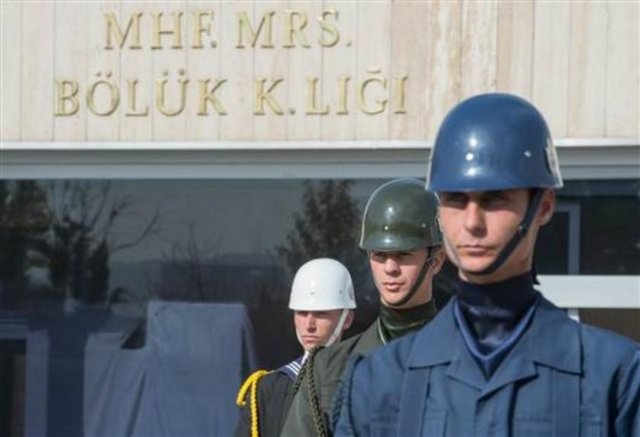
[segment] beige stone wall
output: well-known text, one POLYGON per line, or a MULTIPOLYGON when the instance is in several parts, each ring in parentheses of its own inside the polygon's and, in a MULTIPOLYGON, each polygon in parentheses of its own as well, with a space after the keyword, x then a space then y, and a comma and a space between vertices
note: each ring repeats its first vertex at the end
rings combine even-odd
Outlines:
POLYGON ((270 2, 187 1, 25 2, 6 0, 0 3, 2 36, 0 131, 2 141, 107 142, 158 141, 220 142, 290 140, 432 140, 445 111, 462 98, 479 92, 500 90, 517 93, 535 102, 548 118, 554 137, 583 139, 620 138, 632 139, 640 137, 639 2, 519 1, 426 1, 348 2, 344 1, 270 2))

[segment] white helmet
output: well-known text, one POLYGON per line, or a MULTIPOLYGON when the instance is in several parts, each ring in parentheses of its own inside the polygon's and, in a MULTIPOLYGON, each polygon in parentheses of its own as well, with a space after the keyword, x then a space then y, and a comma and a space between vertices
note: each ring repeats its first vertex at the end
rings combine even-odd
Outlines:
POLYGON ((291 290, 289 305, 289 309, 300 311, 319 311, 339 309, 355 309, 356 305, 351 277, 346 267, 338 261, 328 258, 319 258, 307 262, 298 269, 294 278, 291 290))

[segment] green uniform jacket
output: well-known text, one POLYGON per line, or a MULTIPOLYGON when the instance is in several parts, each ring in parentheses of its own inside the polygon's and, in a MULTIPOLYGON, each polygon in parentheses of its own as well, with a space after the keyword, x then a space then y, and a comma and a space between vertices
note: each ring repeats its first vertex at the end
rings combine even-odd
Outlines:
MULTIPOLYGON (((288 404, 291 400, 289 395, 293 382, 290 377, 280 372, 276 371, 266 375, 259 380, 257 388, 259 437, 277 437, 279 433, 286 415, 288 404)), ((241 409, 240 418, 234 434, 235 437, 251 437, 251 409, 249 404, 246 407, 241 409)))
MULTIPOLYGON (((378 319, 362 333, 322 350, 318 351, 313 360, 313 375, 315 379, 315 385, 325 431, 327 428, 333 396, 342 377, 349 358, 355 354, 367 355, 374 350, 384 344, 378 332, 378 319)), ((303 376, 302 383, 294 398, 281 433, 282 437, 294 437, 318 435, 318 426, 314 422, 309 400, 310 384, 310 371, 303 376)))
POLYGON ((293 392, 294 381, 297 377, 303 361, 303 356, 265 375, 256 382, 257 411, 251 411, 251 395, 247 396, 247 405, 241 409, 241 414, 233 437, 251 437, 251 426, 254 412, 257 416, 259 437, 275 437, 279 436, 291 402, 293 398, 293 392))

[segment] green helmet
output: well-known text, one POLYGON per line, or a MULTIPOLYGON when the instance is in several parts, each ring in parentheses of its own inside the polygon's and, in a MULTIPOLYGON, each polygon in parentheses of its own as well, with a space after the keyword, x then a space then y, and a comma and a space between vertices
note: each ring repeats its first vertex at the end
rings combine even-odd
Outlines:
POLYGON ((424 189, 424 184, 416 179, 404 178, 390 181, 378 187, 370 197, 366 205, 362 221, 360 247, 369 251, 408 251, 442 244, 442 236, 437 220, 437 209, 438 203, 435 194, 424 189))

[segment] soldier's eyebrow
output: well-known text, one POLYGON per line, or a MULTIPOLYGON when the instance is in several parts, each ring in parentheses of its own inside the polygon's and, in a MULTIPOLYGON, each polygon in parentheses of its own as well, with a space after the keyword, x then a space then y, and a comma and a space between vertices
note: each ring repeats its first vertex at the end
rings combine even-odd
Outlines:
POLYGON ((439 197, 454 198, 458 198, 462 196, 467 198, 467 194, 464 192, 442 192, 444 193, 439 193, 439 197))
POLYGON ((485 201, 489 200, 504 199, 508 197, 507 192, 503 190, 497 190, 495 191, 487 191, 481 192, 479 196, 480 200, 485 201))

